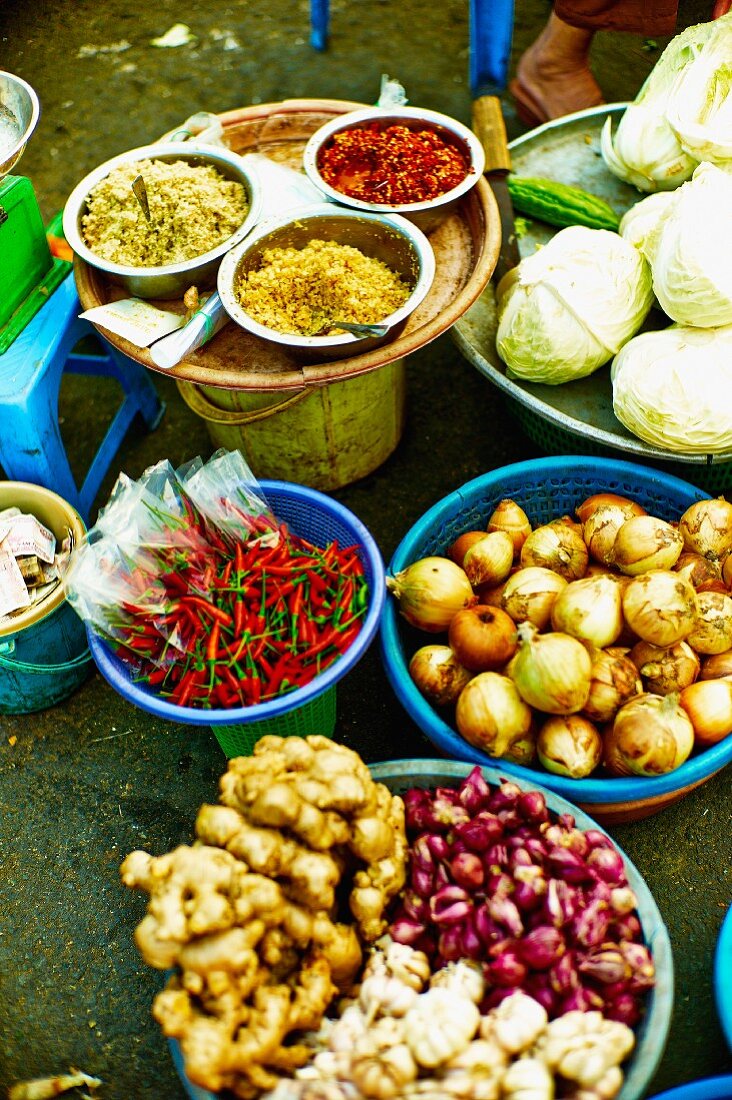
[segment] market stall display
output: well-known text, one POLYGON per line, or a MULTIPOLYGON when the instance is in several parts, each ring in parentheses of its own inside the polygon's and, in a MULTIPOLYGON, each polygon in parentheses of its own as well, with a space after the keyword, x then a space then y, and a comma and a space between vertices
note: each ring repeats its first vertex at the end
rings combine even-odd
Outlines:
MULTIPOLYGON (((613 410, 613 385, 607 365, 586 377, 554 385, 512 375, 496 351, 497 312, 495 287, 489 285, 472 308, 458 320, 451 333, 464 356, 503 393, 512 412, 529 438, 550 454, 570 453, 580 449, 583 453, 611 457, 635 458, 692 482, 713 493, 724 491, 729 481, 732 450, 719 437, 713 450, 683 448, 672 443, 661 446, 658 435, 652 442, 639 437, 620 421, 613 410)), ((609 171, 600 153, 600 132, 607 118, 616 123, 625 115, 627 104, 618 103, 585 111, 546 124, 521 136, 510 144, 514 176, 547 178, 580 187, 608 202, 621 218, 644 197, 641 192, 609 171)), ((532 217, 526 221, 519 243, 522 257, 530 257, 557 234, 557 228, 532 217)), ((670 324, 654 307, 644 327, 657 330, 670 324)), ((643 330, 636 340, 647 340, 643 330)))
POLYGON ((262 339, 286 346, 293 355, 301 354, 311 360, 362 352, 395 338, 428 294, 435 276, 435 258, 427 236, 404 218, 351 210, 330 204, 314 205, 294 216, 269 219, 227 254, 218 273, 218 290, 227 312, 238 325, 262 339), (338 326, 340 322, 383 326, 383 333, 361 335, 338 326))
POLYGON ((295 484, 255 481, 239 453, 218 452, 204 464, 199 460, 178 472, 161 462, 136 483, 121 477, 86 544, 71 559, 63 580, 70 602, 86 624, 91 652, 100 670, 122 696, 148 712, 170 720, 212 727, 226 756, 249 752, 261 732, 301 733, 315 729, 330 735, 335 727, 335 685, 363 655, 376 635, 384 599, 383 562, 372 536, 353 513, 325 495, 295 484))
POLYGON ((309 178, 329 199, 363 211, 399 213, 429 232, 455 210, 459 200, 475 186, 484 171, 484 152, 481 143, 469 128, 441 113, 414 107, 364 108, 327 122, 310 137, 304 149, 303 166, 309 178))
MULTIPOLYGON (((447 644, 450 623, 460 610, 477 600, 464 569, 447 560, 465 582, 465 587, 448 580, 436 599, 428 600, 426 580, 417 577, 398 600, 392 596, 385 605, 380 640, 387 677, 409 713, 434 744, 455 758, 495 765, 497 756, 508 775, 526 778, 540 774, 541 783, 575 801, 602 821, 619 822, 646 816, 677 800, 711 776, 732 758, 732 738, 716 735, 715 743, 697 739, 693 753, 691 727, 687 714, 675 714, 685 762, 674 757, 661 769, 650 761, 616 762, 608 775, 594 771, 599 761, 586 741, 594 732, 574 728, 574 754, 581 734, 591 767, 575 776, 569 760, 550 770, 535 761, 537 729, 531 705, 546 719, 548 713, 579 713, 587 703, 592 674, 598 681, 598 710, 592 714, 601 730, 610 717, 599 709, 599 686, 608 675, 618 704, 621 697, 615 670, 596 672, 585 645, 563 632, 545 633, 551 611, 537 624, 530 621, 507 632, 513 647, 486 672, 465 684, 464 736, 460 735, 461 715, 440 703, 434 705, 418 686, 409 666, 417 651, 431 641, 447 644), (553 707, 538 670, 560 690, 569 690, 563 680, 576 671, 578 698, 575 705, 553 707), (485 691, 491 690, 500 717, 493 724, 484 713, 485 697, 468 704, 468 695, 479 694, 485 680, 485 691), (499 675, 510 659, 528 666, 520 672, 525 694, 520 696, 510 675, 499 675), (444 609, 444 618, 424 624, 433 604, 444 609), (537 697, 527 693, 526 682, 536 683, 537 697), (419 612, 408 621, 409 614, 412 597, 419 612), (516 656, 522 632, 526 644, 516 656), (475 735, 471 733, 472 714, 477 724, 475 735)), ((578 505, 595 494, 612 494, 631 499, 662 521, 675 521, 705 495, 693 486, 650 469, 608 460, 566 456, 503 467, 469 482, 432 507, 403 538, 388 567, 388 583, 400 597, 400 574, 422 560, 440 562, 458 537, 468 532, 487 531, 489 519, 501 501, 511 500, 523 510, 539 534, 535 537, 540 548, 571 563, 574 544, 579 574, 564 573, 551 593, 554 602, 577 576, 584 577, 590 558, 585 544, 572 527, 578 505)), ((604 630, 619 595, 616 581, 602 594, 603 579, 593 578, 592 610, 600 613, 593 629, 604 630)), ((657 569, 645 577, 628 575, 621 588, 624 606, 636 588, 645 610, 647 577, 666 576, 659 553, 657 569)), ((641 640, 634 631, 644 626, 638 620, 627 642, 615 629, 613 643, 627 646, 621 656, 641 640)), ((638 682, 634 674, 628 678, 626 698, 632 710, 638 682)), ((688 705, 694 707, 692 696, 708 688, 694 684, 688 690, 688 705)), ((547 572, 548 563, 537 556, 532 569, 547 572)), ((466 567, 471 554, 482 564, 481 553, 470 547, 465 558, 466 567)), ((674 646, 675 639, 657 638, 655 645, 674 646)), ((493 619, 506 608, 486 608, 493 619)), ((565 729, 552 733, 552 741, 568 735, 565 729)), ((637 549, 646 543, 634 538, 632 545, 637 549)), ((682 587, 687 593, 687 582, 675 573, 682 587)), ((549 590, 545 584, 537 586, 538 595, 549 590)), ((555 750, 545 750, 546 764, 555 750)), ((680 623, 676 610, 668 618, 680 623)), ((526 607, 527 593, 517 598, 526 607)))
MULTIPOLYGON (((250 760, 232 761, 220 784, 220 805, 201 806, 196 823, 197 844, 156 858, 138 850, 122 863, 123 882, 151 894, 147 913, 136 932, 137 945, 149 966, 177 968, 155 1002, 153 1013, 172 1041, 173 1055, 188 1096, 206 1100, 223 1088, 243 1096, 309 1096, 319 1088, 354 1097, 424 1095, 430 1086, 442 1095, 458 1095, 493 1080, 508 1092, 528 1073, 551 1095, 555 1076, 561 1093, 603 1082, 604 1095, 628 1099, 641 1096, 663 1052, 672 1006, 673 966, 668 936, 652 897, 637 870, 593 821, 560 796, 529 784, 505 782, 499 771, 431 760, 390 762, 365 768, 352 751, 319 737, 292 740, 264 737, 250 760), (241 897, 249 880, 258 879, 261 907, 267 876, 277 873, 292 936, 294 909, 309 905, 295 862, 283 862, 289 847, 307 857, 306 808, 313 797, 340 839, 332 850, 348 898, 325 940, 316 923, 301 942, 315 996, 315 967, 331 973, 321 1000, 313 1001, 275 984, 278 964, 272 955, 273 976, 264 975, 252 1019, 264 1010, 268 988, 292 1006, 276 1026, 295 1029, 287 1057, 259 1044, 255 1028, 230 1035, 232 1019, 204 993, 223 946, 251 930, 251 964, 268 950, 260 932, 282 925, 283 913, 272 908, 255 936, 251 904, 211 921, 238 874, 241 897), (510 942, 536 955, 539 977, 551 963, 538 961, 538 938, 550 936, 540 911, 525 898, 526 931, 519 931, 512 916, 495 907, 481 938, 463 952, 453 934, 466 929, 466 914, 487 908, 477 878, 460 889, 445 877, 434 895, 434 940, 407 935, 403 909, 432 908, 432 888, 416 880, 436 871, 458 826, 429 813, 434 798, 466 829, 493 821, 504 842, 484 852, 495 877, 509 874, 508 849, 539 847, 569 855, 569 845, 585 846, 586 875, 571 874, 564 860, 545 870, 560 909, 571 892, 587 923, 573 952, 564 955, 558 942, 572 935, 574 916, 557 912, 550 928, 568 987, 565 1000, 500 969, 510 942), (196 860, 219 865, 218 886, 199 892, 173 943, 163 932, 176 911, 176 897, 196 860), (370 806, 384 805, 390 825, 379 842, 380 861, 367 865, 377 834, 363 826, 363 842, 355 846, 355 826, 370 806), (602 930, 591 921, 593 890, 613 899, 602 930), (344 768, 352 775, 348 790, 317 793, 317 787, 344 768), (255 834, 281 840, 266 863, 254 851, 255 834), (435 947, 455 941, 448 957, 437 960, 435 947), (370 899, 366 923, 359 892, 370 899), (616 1007, 598 994, 613 989, 616 1007), (433 1026, 442 1011, 450 1013, 437 1030, 433 1026), (572 977, 572 954, 583 974, 572 977), (393 850, 388 833, 403 838, 393 850), (604 942, 601 967, 597 936, 604 942), (623 971, 628 995, 620 995, 623 971)), ((234 994, 238 964, 234 962, 222 1005, 234 994)), ((476 833, 465 854, 484 850, 476 833)), ((541 876, 542 856, 530 863, 541 876)), ((285 965, 299 965, 291 952, 285 965)), ((242 998, 252 996, 239 981, 242 998)))
POLYGON ((64 205, 63 234, 74 252, 113 284, 121 286, 130 295, 145 299, 179 299, 193 284, 202 291, 214 285, 221 258, 250 232, 258 220, 262 197, 258 181, 241 160, 225 149, 185 142, 140 147, 115 156, 97 167, 77 184, 64 205), (146 214, 133 191, 132 184, 140 176, 145 182, 148 206, 146 214))
MULTIPOLYGON (((412 314, 402 333, 381 347, 339 360, 303 365, 283 347, 278 347, 229 324, 202 348, 186 357, 173 371, 175 377, 199 385, 246 391, 293 391, 357 377, 410 354, 448 329, 478 297, 490 278, 498 254, 499 232, 495 202, 482 177, 459 201, 454 211, 428 236, 437 261, 434 282, 422 305, 412 314)), ((306 142, 318 127, 364 105, 342 100, 294 99, 278 103, 262 104, 220 114, 225 143, 235 153, 262 152, 275 161, 300 170, 306 142)), ((104 274, 77 256, 75 272, 81 302, 86 310, 124 296, 104 274)), ((103 329, 115 347, 154 370, 158 369, 147 350, 103 329)), ((179 313, 186 312, 182 302, 176 299, 165 307, 179 313)))

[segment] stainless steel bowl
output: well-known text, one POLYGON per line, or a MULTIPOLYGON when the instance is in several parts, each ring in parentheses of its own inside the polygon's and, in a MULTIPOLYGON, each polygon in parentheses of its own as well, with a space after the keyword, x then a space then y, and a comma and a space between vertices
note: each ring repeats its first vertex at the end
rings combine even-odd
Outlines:
POLYGON ((9 173, 21 157, 28 139, 35 128, 40 115, 39 101, 35 92, 24 80, 8 72, 0 71, 0 180, 9 173))
POLYGON ((472 189, 484 173, 485 159, 483 146, 474 133, 460 122, 439 112, 406 106, 395 108, 364 108, 337 116, 318 129, 307 142, 303 155, 303 167, 310 180, 328 198, 358 210, 401 214, 427 232, 435 228, 451 211, 462 196, 472 189), (458 186, 429 201, 393 205, 367 202, 351 197, 337 190, 323 180, 319 168, 320 152, 334 134, 376 121, 384 125, 404 124, 412 129, 432 129, 463 152, 470 166, 469 173, 458 186))
POLYGON ((203 288, 215 286, 217 272, 223 256, 246 236, 256 223, 260 214, 262 199, 259 183, 238 155, 225 149, 185 142, 165 142, 138 148, 112 158, 89 173, 74 189, 66 202, 63 214, 63 229, 65 237, 74 252, 91 266, 103 272, 114 282, 121 284, 134 296, 146 299, 178 299, 192 286, 203 288), (216 247, 193 259, 173 264, 151 267, 134 267, 112 263, 97 255, 86 245, 82 233, 82 219, 87 210, 87 199, 92 189, 114 169, 124 165, 150 159, 165 161, 183 160, 191 164, 212 166, 225 177, 243 184, 247 193, 249 205, 247 216, 235 233, 216 247))
POLYGON ((423 300, 432 285, 435 272, 435 257, 428 239, 418 227, 400 216, 357 211, 346 207, 325 203, 303 209, 299 214, 268 219, 223 258, 218 276, 218 291, 227 312, 241 327, 259 337, 284 345, 308 357, 335 358, 359 354, 392 338, 404 327, 409 316, 423 300), (366 255, 378 259, 400 275, 412 288, 409 298, 396 312, 378 320, 388 325, 388 332, 382 337, 358 337, 348 333, 319 336, 304 336, 276 331, 255 321, 241 306, 236 290, 241 275, 260 266, 265 248, 303 248, 312 239, 322 239, 354 247, 366 255))

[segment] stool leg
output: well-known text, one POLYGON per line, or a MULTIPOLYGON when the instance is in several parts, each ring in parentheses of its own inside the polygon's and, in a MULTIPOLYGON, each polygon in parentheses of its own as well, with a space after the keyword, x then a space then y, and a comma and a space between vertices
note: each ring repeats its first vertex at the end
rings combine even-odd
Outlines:
POLYGON ((25 405, 7 405, 2 412, 2 431, 0 435, 0 463, 9 479, 27 481, 49 487, 75 508, 86 522, 88 518, 88 509, 84 504, 72 473, 58 424, 57 391, 48 387, 39 387, 28 395, 25 405))
POLYGON ((126 395, 130 397, 150 430, 155 430, 159 425, 165 410, 165 405, 159 397, 147 369, 137 362, 124 355, 102 338, 99 334, 94 333, 102 348, 101 354, 72 352, 66 362, 66 369, 73 373, 98 375, 104 374, 116 379, 126 395), (100 364, 104 364, 104 369, 100 369, 100 364))

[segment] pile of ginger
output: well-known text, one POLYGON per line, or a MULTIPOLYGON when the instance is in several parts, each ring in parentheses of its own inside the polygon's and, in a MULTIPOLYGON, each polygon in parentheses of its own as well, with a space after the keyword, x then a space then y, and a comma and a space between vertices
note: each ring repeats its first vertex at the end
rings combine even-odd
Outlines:
POLYGON ((178 1038, 189 1080, 214 1092, 228 1090, 243 1100, 251 1100, 308 1061, 313 1051, 300 1040, 302 1033, 318 1028, 333 998, 350 989, 362 966, 362 946, 371 944, 387 929, 386 909, 405 884, 406 844, 403 800, 375 781, 357 753, 323 736, 291 737, 264 736, 257 742, 252 756, 232 759, 220 782, 220 803, 202 806, 195 821, 196 841, 158 857, 134 850, 121 864, 122 882, 149 894, 146 914, 135 930, 136 945, 147 965, 174 972, 153 1003, 153 1014, 167 1036, 178 1038), (349 913, 338 911, 345 897, 349 913))

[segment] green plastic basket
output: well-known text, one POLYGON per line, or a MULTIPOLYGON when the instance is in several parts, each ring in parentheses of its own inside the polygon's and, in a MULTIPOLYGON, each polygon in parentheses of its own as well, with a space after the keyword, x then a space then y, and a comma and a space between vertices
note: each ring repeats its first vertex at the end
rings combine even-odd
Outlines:
POLYGON ((251 755, 256 742, 265 735, 275 735, 280 737, 295 736, 303 737, 315 734, 330 737, 334 734, 336 719, 336 687, 333 686, 299 707, 268 719, 250 723, 229 725, 219 724, 211 726, 219 745, 226 757, 230 759, 238 756, 251 755))
MULTIPOLYGON (((503 395, 506 408, 529 439, 547 455, 559 455, 573 453, 577 450, 579 437, 550 422, 507 395, 503 395)), ((732 490, 732 462, 690 463, 657 461, 643 456, 643 464, 657 469, 693 484, 713 496, 725 494, 732 490)), ((603 446, 582 437, 581 450, 583 454, 630 461, 633 457, 617 449, 603 446)))

